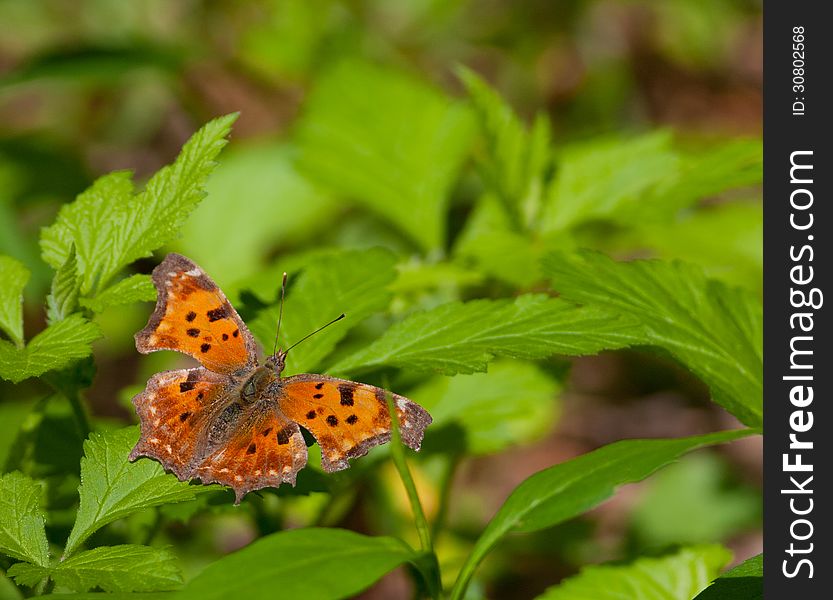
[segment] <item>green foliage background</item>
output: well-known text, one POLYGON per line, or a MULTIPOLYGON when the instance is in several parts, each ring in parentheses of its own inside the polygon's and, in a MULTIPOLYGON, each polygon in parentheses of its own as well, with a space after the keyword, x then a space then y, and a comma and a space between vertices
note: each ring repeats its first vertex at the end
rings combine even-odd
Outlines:
POLYGON ((0 599, 35 596, 142 598, 408 597, 575 598, 760 598, 760 435, 762 426, 760 48, 760 4, 752 0, 581 0, 568 2, 259 0, 248 2, 0 1, 0 599), (264 348, 272 348, 281 272, 290 272, 281 345, 290 344, 343 311, 348 317, 290 353, 286 373, 324 372, 388 387, 424 405, 435 418, 418 455, 394 441, 332 476, 321 472, 316 444, 295 488, 262 490, 235 508, 229 490, 177 481, 152 460, 126 461, 138 434, 130 399, 153 373, 189 363, 171 352, 139 357, 131 336, 146 323, 155 295, 148 273, 169 250, 187 254, 219 282, 264 348))

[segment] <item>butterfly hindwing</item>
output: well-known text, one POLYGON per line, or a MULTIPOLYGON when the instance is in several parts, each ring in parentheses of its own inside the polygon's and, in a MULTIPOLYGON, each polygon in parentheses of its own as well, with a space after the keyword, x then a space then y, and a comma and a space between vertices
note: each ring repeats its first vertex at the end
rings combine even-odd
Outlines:
POLYGON ((156 307, 146 327, 135 335, 137 349, 143 353, 166 349, 179 351, 194 357, 206 368, 214 372, 227 374, 238 373, 253 368, 256 364, 256 346, 252 335, 220 289, 195 263, 180 255, 171 253, 153 270, 153 281, 157 289, 158 295, 156 307))
POLYGON ((298 471, 307 464, 307 448, 297 424, 283 418, 274 406, 261 408, 249 408, 246 414, 227 432, 218 432, 222 442, 213 449, 196 469, 193 475, 205 483, 218 483, 234 488, 237 504, 247 492, 267 487, 278 487, 285 482, 294 485, 298 471))
MULTIPOLYGON (((391 434, 391 420, 386 401, 386 391, 377 387, 322 375, 302 374, 283 379, 279 407, 282 413, 311 432, 321 446, 322 468, 328 472, 343 470, 349 466, 348 459, 365 455, 370 448, 389 441, 391 434)), ((431 422, 431 417, 423 408, 404 397, 392 393, 396 408, 403 443, 415 450, 419 450, 425 429, 431 422)))
POLYGON ((217 407, 227 395, 226 379, 201 367, 170 371, 156 374, 149 380, 146 389, 132 399, 140 421, 141 437, 129 456, 131 461, 143 455, 157 460, 183 480, 187 480, 191 475, 194 463, 201 454, 208 425, 217 407))

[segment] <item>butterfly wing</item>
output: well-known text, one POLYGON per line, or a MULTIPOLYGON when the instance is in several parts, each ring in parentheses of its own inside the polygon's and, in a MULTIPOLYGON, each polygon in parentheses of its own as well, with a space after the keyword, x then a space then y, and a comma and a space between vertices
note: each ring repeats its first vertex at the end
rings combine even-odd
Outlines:
MULTIPOLYGON (((311 432, 321 447, 323 469, 328 473, 349 468, 348 459, 365 455, 370 448, 389 441, 391 434, 391 420, 386 401, 386 391, 377 387, 322 375, 302 374, 283 379, 280 409, 282 413, 311 432)), ((423 408, 404 397, 393 394, 403 443, 415 450, 419 450, 425 429, 433 420, 423 408)))
POLYGON ((158 295, 156 307, 146 327, 135 335, 137 349, 143 354, 165 349, 179 351, 194 357, 206 368, 217 373, 231 374, 244 372, 256 366, 256 347, 254 339, 242 320, 216 284, 193 262, 179 254, 171 253, 154 270, 152 276, 158 295))
POLYGON ((146 456, 157 460, 180 479, 184 481, 190 478, 203 453, 208 425, 227 395, 226 378, 201 367, 170 371, 156 374, 149 380, 145 390, 132 399, 140 420, 141 437, 129 456, 131 461, 141 456, 146 456))
POLYGON ((297 472, 305 466, 307 461, 307 448, 298 425, 285 419, 271 404, 260 407, 249 407, 249 412, 236 419, 230 419, 225 431, 212 432, 222 442, 212 445, 214 449, 195 470, 194 476, 200 478, 203 483, 219 483, 234 488, 237 505, 246 493, 266 487, 279 487, 283 481, 295 485, 297 472))

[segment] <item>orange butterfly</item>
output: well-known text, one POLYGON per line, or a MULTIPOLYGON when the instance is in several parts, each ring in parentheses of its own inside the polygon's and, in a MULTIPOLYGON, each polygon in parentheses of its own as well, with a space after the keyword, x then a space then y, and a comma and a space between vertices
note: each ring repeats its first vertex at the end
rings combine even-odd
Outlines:
MULTIPOLYGON (((277 350, 259 367, 254 338, 218 286, 193 261, 172 252, 154 269, 152 278, 158 292, 157 305, 146 327, 135 335, 138 352, 148 353, 160 350, 175 350, 197 358, 202 367, 162 372, 151 377, 144 391, 132 398, 141 424, 141 437, 129 456, 131 461, 144 456, 156 459, 183 482, 196 477, 206 484, 215 482, 234 488, 238 504, 247 492, 288 482, 294 485, 298 471, 307 464, 307 449, 299 425, 310 431, 321 447, 323 470, 332 472, 349 468, 348 459, 365 455, 371 447, 387 442, 391 436, 391 420, 383 388, 311 373, 281 378, 287 351, 277 350)), ((419 451, 425 428, 433 421, 423 408, 404 397, 392 393, 404 444, 419 451)))

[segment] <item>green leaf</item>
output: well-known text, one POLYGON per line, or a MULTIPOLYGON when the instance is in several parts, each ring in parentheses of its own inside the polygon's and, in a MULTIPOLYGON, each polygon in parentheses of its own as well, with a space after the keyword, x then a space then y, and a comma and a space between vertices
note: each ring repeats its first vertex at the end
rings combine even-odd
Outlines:
POLYGON ((78 306, 78 293, 80 284, 78 274, 76 251, 74 245, 71 245, 70 250, 65 262, 56 271, 52 281, 50 293, 47 298, 47 318, 50 323, 62 320, 75 312, 78 306))
POLYGON ((125 278, 110 286, 104 291, 92 298, 81 298, 80 303, 94 312, 99 313, 110 307, 138 302, 150 302, 156 299, 157 293, 149 275, 135 274, 125 278))
POLYGON ((627 140, 596 140, 571 146, 564 150, 558 162, 557 175, 547 193, 546 208, 541 226, 543 232, 559 232, 587 221, 602 219, 613 220, 625 226, 646 222, 664 222, 680 210, 701 200, 729 190, 760 183, 762 176, 762 153, 760 140, 734 140, 687 152, 674 150, 669 132, 660 131, 627 140))
POLYGON ((763 554, 758 554, 726 572, 714 581, 711 585, 696 596, 695 600, 763 600, 763 554))
POLYGON ((553 526, 583 513, 611 497, 618 486, 642 480, 687 452, 706 446, 730 441, 752 434, 752 430, 736 430, 678 439, 627 440, 614 443, 536 473, 520 484, 510 495, 480 536, 459 575, 451 596, 454 600, 460 600, 476 568, 496 544, 507 534, 513 532, 531 532, 553 526))
POLYGON ((587 220, 605 218, 619 210, 622 205, 639 201, 646 191, 659 184, 667 175, 669 171, 677 169, 679 157, 671 148, 671 135, 666 132, 656 132, 629 140, 597 140, 572 146, 564 150, 557 162, 557 175, 547 194, 546 207, 540 227, 543 232, 558 232, 587 220))
MULTIPOLYGON (((630 344, 658 346, 667 350, 710 386, 715 401, 752 428, 762 426, 762 309, 759 301, 747 292, 707 278, 699 267, 678 262, 646 261, 617 262, 601 254, 586 252, 573 255, 551 254, 544 258, 544 270, 553 280, 553 286, 565 299, 637 319, 643 326, 621 333, 632 336, 630 344)), ((621 335, 611 340, 612 345, 621 343, 621 335)))
POLYGON ((712 197, 725 191, 760 184, 763 176, 763 158, 762 139, 740 139, 709 145, 701 149, 681 154, 678 171, 669 173, 656 187, 649 190, 644 197, 621 213, 620 221, 631 222, 655 222, 680 209, 690 206, 703 199, 712 197))
MULTIPOLYGON (((379 248, 365 250, 348 251, 314 256, 305 266, 295 282, 291 279, 284 309, 280 344, 285 348, 342 313, 346 313, 346 319, 317 334, 314 339, 293 349, 287 359, 287 373, 305 372, 321 366, 321 362, 352 327, 374 313, 387 309, 392 295, 387 288, 396 278, 396 257, 389 251, 379 248)), ((271 351, 278 319, 278 303, 263 311, 250 324, 252 331, 267 351, 271 351)), ((279 295, 280 280, 275 280, 275 297, 279 295)))
POLYGON ((0 476, 0 552, 10 557, 43 566, 48 565, 49 560, 48 545, 45 530, 45 520, 40 508, 40 501, 42 490, 40 485, 22 473, 16 471, 0 476))
POLYGON ((138 545, 118 545, 101 547, 79 553, 59 563, 53 568, 33 567, 24 563, 15 564, 9 571, 17 583, 32 586, 48 575, 60 586, 79 592, 87 591, 93 588, 100 588, 106 592, 140 592, 169 590, 178 588, 183 584, 182 574, 176 557, 168 548, 154 548, 138 545))
POLYGON ((684 548, 674 554, 658 558, 641 558, 627 565, 605 565, 585 567, 579 574, 549 589, 539 596, 539 600, 618 600, 626 596, 630 600, 691 600, 731 559, 731 552, 719 545, 710 545, 684 548))
POLYGON ((25 437, 23 426, 36 403, 32 399, 19 400, 8 400, 0 401, 0 474, 16 468, 21 452, 18 445, 18 441, 21 437, 25 437))
POLYGON ((105 290, 109 282, 120 269, 138 259, 149 255, 176 235, 189 214, 202 198, 205 181, 215 164, 214 160, 224 145, 236 115, 229 115, 209 122, 186 143, 175 162, 157 172, 148 182, 143 192, 134 196, 130 172, 115 172, 101 177, 74 202, 62 208, 54 224, 41 231, 41 247, 44 260, 56 269, 66 261, 73 243, 76 247, 82 294, 93 297, 105 290))
POLYGON ((0 330, 4 331, 18 347, 22 347, 23 343, 23 290, 30 277, 30 272, 19 261, 7 256, 0 256, 0 330))
POLYGON ((402 564, 416 559, 416 554, 398 539, 387 537, 371 537, 344 530, 308 528, 285 531, 263 537, 248 546, 213 563, 187 584, 178 598, 200 600, 238 597, 253 600, 274 598, 278 588, 281 597, 292 598, 296 597, 308 600, 352 597, 378 580, 381 576, 402 564), (244 577, 230 577, 229 573, 246 573, 244 577))
POLYGON ((174 475, 166 474, 160 464, 149 459, 140 459, 134 463, 128 462, 128 455, 138 439, 138 427, 130 427, 103 433, 92 433, 84 443, 85 456, 81 461, 81 484, 79 488, 80 504, 74 525, 67 541, 64 556, 69 558, 90 535, 105 525, 142 509, 168 503, 192 500, 195 496, 188 483, 178 481, 174 475))
POLYGON ((41 375, 45 372, 63 368, 75 360, 92 354, 91 343, 100 337, 100 331, 96 325, 85 320, 82 316, 75 314, 52 324, 32 339, 24 348, 18 349, 8 342, 0 339, 0 377, 16 383, 25 379, 41 375))
POLYGON ((618 319, 607 311, 594 308, 581 308, 559 299, 537 294, 528 294, 509 300, 476 300, 466 303, 452 302, 428 311, 413 314, 390 328, 377 341, 339 362, 332 370, 341 373, 352 373, 382 366, 396 366, 419 370, 435 370, 447 375, 485 371, 487 363, 497 356, 533 359, 557 354, 578 355, 591 354, 608 347, 611 340, 621 338, 624 346, 631 335, 629 319, 618 319))
POLYGON ((557 413, 557 396, 560 386, 553 378, 532 364, 518 361, 498 360, 490 366, 488 373, 433 378, 409 394, 411 398, 429 411, 433 419, 433 429, 439 429, 446 425, 456 424, 465 435, 465 446, 472 455, 498 452, 511 445, 532 442, 552 428, 557 413))
POLYGON ((685 260, 703 266, 709 276, 721 279, 731 285, 741 285, 757 293, 762 289, 763 258, 763 216, 762 203, 739 203, 722 203, 687 212, 678 219, 659 226, 643 219, 631 230, 625 234, 622 246, 632 253, 633 249, 653 249, 660 258, 685 260), (702 243, 707 238, 709 243, 702 243))
POLYGON ((331 219, 342 209, 334 199, 301 176, 293 163, 295 149, 283 142, 270 142, 231 147, 223 153, 223 159, 206 184, 208 195, 191 215, 181 238, 174 243, 175 248, 210 269, 211 276, 218 281, 238 281, 261 271, 265 261, 278 245, 283 248, 295 243, 321 237, 314 232, 325 232, 331 219), (245 199, 245 210, 228 210, 237 199, 245 199), (229 240, 233 239, 233 243, 207 243, 206 240, 229 240))
POLYGON ((473 104, 478 121, 486 139, 486 154, 481 160, 482 171, 488 187, 500 202, 515 230, 527 224, 540 207, 544 173, 549 164, 550 125, 544 113, 538 115, 530 132, 501 97, 470 69, 460 68, 458 74, 466 86, 473 104))
POLYGON ((463 230, 457 240, 454 249, 455 258, 467 265, 498 280, 507 282, 517 288, 525 288, 543 279, 540 267, 540 259, 544 251, 543 244, 531 239, 530 235, 513 231, 507 217, 503 215, 496 199, 490 195, 483 195, 467 220, 463 230))
POLYGON ((313 178, 340 194, 365 205, 389 220, 425 250, 439 249, 443 244, 445 236, 445 216, 450 187, 467 151, 472 133, 470 114, 461 106, 427 85, 406 75, 357 62, 344 62, 323 76, 307 102, 307 110, 299 126, 298 135, 301 167, 313 178))
POLYGON ((0 600, 23 600, 24 597, 22 591, 4 574, 0 571, 0 600))

